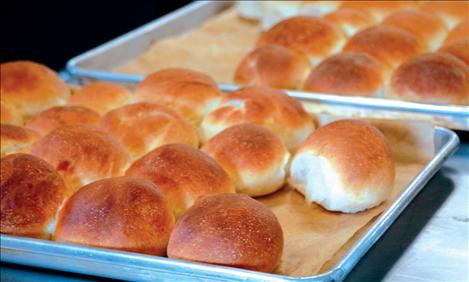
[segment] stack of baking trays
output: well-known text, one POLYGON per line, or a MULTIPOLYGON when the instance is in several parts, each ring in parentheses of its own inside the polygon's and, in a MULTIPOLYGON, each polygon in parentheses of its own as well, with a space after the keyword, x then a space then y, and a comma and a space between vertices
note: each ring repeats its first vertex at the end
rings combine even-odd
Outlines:
POLYGON ((196 2, 69 61, 68 68, 78 85, 68 83, 44 65, 23 60, 1 64, 1 257, 2 261, 128 280, 261 280, 296 281, 342 280, 401 213, 460 143, 455 133, 440 124, 457 129, 468 129, 469 72, 467 65, 467 2, 446 2, 276 1, 259 3, 196 2))

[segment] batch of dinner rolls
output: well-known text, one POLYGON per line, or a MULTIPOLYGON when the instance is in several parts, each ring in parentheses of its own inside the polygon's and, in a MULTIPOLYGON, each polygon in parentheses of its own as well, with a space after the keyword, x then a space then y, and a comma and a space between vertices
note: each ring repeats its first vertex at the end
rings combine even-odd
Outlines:
POLYGON ((1 233, 160 256, 267 272, 273 272, 280 263, 284 245, 282 227, 273 212, 256 198, 274 193, 288 184, 302 194, 308 203, 315 203, 332 212, 355 213, 375 207, 387 199, 394 185, 395 167, 391 150, 383 134, 368 122, 357 120, 339 120, 318 128, 314 117, 306 112, 303 105, 280 90, 263 86, 249 86, 223 94, 210 76, 187 69, 167 69, 151 74, 133 89, 107 82, 94 82, 73 91, 54 71, 43 65, 29 61, 15 61, 1 64, 1 233))
POLYGON ((260 85, 326 94, 388 98, 416 102, 459 105, 469 105, 469 1, 458 1, 238 1, 238 9, 242 17, 259 21, 263 31, 259 37, 255 49, 245 56, 237 67, 234 79, 235 83, 242 85, 260 85))

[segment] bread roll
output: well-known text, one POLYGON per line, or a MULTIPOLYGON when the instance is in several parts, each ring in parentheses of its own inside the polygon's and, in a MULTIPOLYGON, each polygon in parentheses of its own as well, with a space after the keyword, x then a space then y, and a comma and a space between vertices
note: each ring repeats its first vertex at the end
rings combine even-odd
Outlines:
POLYGON ((269 86, 275 88, 279 88, 296 89, 300 88, 310 69, 308 58, 301 52, 277 45, 266 45, 257 48, 245 56, 238 66, 236 70, 234 79, 235 83, 242 85, 256 85, 269 86))
POLYGON ((117 138, 126 148, 131 155, 133 159, 137 159, 146 153, 162 145, 172 143, 183 143, 193 147, 198 147, 198 138, 195 130, 190 123, 179 114, 169 108, 157 104, 147 103, 134 103, 108 112, 102 119, 100 126, 102 130, 109 133, 117 138))
POLYGON ((0 119, 1 123, 16 125, 23 125, 23 121, 21 116, 18 112, 14 110, 14 108, 1 101, 0 104, 0 119))
POLYGON ((1 197, 1 211, 0 230, 2 234, 8 234, 18 236, 24 236, 48 239, 53 226, 56 213, 63 201, 67 193, 63 181, 57 172, 46 162, 36 157, 25 154, 12 154, 1 158, 1 167, 0 189, 1 197))
POLYGON ((281 188, 285 181, 287 166, 290 155, 287 149, 280 139, 271 131, 263 127, 253 124, 240 124, 228 128, 213 137, 208 143, 203 146, 202 150, 207 153, 217 161, 230 176, 234 183, 237 192, 246 194, 252 196, 260 196, 269 194, 274 192, 281 188))
POLYGON ((393 68, 395 68, 405 60, 415 55, 423 50, 423 47, 417 39, 410 33, 402 29, 391 26, 380 25, 368 28, 356 34, 349 40, 344 48, 344 52, 362 52, 367 53, 393 68))
POLYGON ((381 21, 383 19, 388 15, 401 9, 417 7, 419 1, 411 1, 389 0, 379 1, 375 0, 371 1, 367 0, 362 1, 348 0, 342 2, 341 8, 349 8, 363 10, 371 14, 377 21, 381 21))
POLYGON ((448 54, 442 53, 425 53, 416 56, 403 64, 393 73, 387 93, 391 97, 395 97, 406 100, 419 102, 453 104, 467 104, 469 93, 469 71, 467 66, 460 60, 448 54))
POLYGON ((458 41, 460 39, 467 39, 469 36, 469 19, 467 19, 462 21, 449 32, 446 38, 444 43, 445 45, 450 44, 454 41, 458 41))
POLYGON ((442 43, 447 33, 447 29, 443 21, 435 15, 419 10, 413 9, 415 10, 406 9, 391 14, 384 19, 383 24, 403 29, 411 33, 420 40, 422 45, 426 47, 427 50, 436 50, 442 43))
POLYGON ((100 119, 100 115, 96 112, 90 109, 79 106, 56 106, 49 109, 39 113, 35 115, 26 123, 25 127, 29 129, 33 130, 37 132, 43 136, 47 134, 56 128, 66 125, 80 124, 85 125, 95 126, 99 123, 100 119))
POLYGON ((462 61, 469 67, 469 36, 466 38, 462 38, 458 40, 455 40, 448 44, 442 47, 438 52, 442 52, 447 53, 456 57, 462 61))
POLYGON ((322 206, 327 210, 353 213, 368 209, 378 205, 388 198, 392 190, 395 176, 395 168, 391 149, 382 133, 377 129, 367 122, 355 120, 339 120, 319 128, 307 138, 293 158, 290 168, 289 184, 303 194, 308 202, 314 202, 322 206))
POLYGON ((140 177, 147 179, 154 183, 165 195, 171 209, 177 218, 185 212, 195 201, 198 197, 211 194, 235 192, 234 186, 228 175, 218 163, 206 154, 196 149, 183 144, 169 144, 160 147, 150 152, 132 164, 125 175, 140 177))
POLYGON ((218 194, 199 198, 193 207, 189 209, 177 223, 171 235, 168 247, 168 254, 170 258, 235 267, 264 272, 273 272, 279 264, 283 251, 283 234, 282 229, 276 217, 268 207, 245 195, 235 194, 218 194))
POLYGON ((163 195, 155 185, 145 179, 126 177, 116 177, 97 181, 83 187, 69 199, 59 213, 56 230, 53 235, 53 240, 69 243, 134 252, 161 256, 165 255, 170 233, 174 225, 174 218, 163 195))
POLYGON ((50 107, 55 105, 64 104, 70 95, 70 90, 67 86, 54 71, 43 65, 29 61, 14 61, 0 64, 1 74, 1 97, 2 103, 15 110, 15 115, 19 115, 22 119, 26 119, 33 115, 50 107))
POLYGON ((421 9, 427 12, 434 14, 438 16, 446 23, 449 28, 451 28, 458 24, 459 22, 468 18, 469 14, 469 1, 465 0, 451 1, 446 0, 442 1, 437 1, 434 0, 430 1, 426 1, 421 7, 421 9))
POLYGON ((375 19, 371 14, 364 10, 348 8, 341 8, 324 16, 324 18, 341 29, 348 37, 352 36, 359 31, 370 26, 375 23, 375 19))
POLYGON ((76 190, 80 187, 96 180, 109 177, 122 175, 129 160, 129 156, 121 144, 108 134, 91 127, 82 125, 70 125, 57 128, 34 144, 32 150, 32 154, 44 159, 54 167, 63 176, 67 186, 72 190, 76 190))
POLYGON ((129 89, 123 86, 109 82, 100 81, 90 83, 75 92, 70 98, 68 102, 69 105, 86 107, 95 111, 102 115, 103 115, 109 111, 129 103, 133 100, 133 96, 129 89))
POLYGON ((328 58, 322 62, 315 68, 311 72, 305 82, 304 90, 313 92, 357 96, 378 96, 384 79, 388 77, 388 68, 369 54, 350 52, 338 54, 328 58))
POLYGON ((293 150, 315 129, 314 119, 307 113, 299 102, 285 94, 283 91, 270 88, 257 86, 258 87, 247 87, 236 90, 229 93, 225 96, 222 104, 212 112, 206 116, 201 125, 200 136, 203 143, 207 142, 211 138, 226 128, 237 124, 246 123, 253 123, 267 127, 279 136, 289 150, 293 150))
POLYGON ((136 88, 136 95, 138 100, 163 104, 177 111, 194 124, 198 125, 203 117, 218 104, 221 98, 221 93, 215 81, 207 75, 193 70, 178 68, 170 68, 155 72, 146 77, 136 88))
POLYGON ((14 153, 30 153, 32 144, 40 138, 39 134, 31 130, 18 126, 7 124, 1 124, 0 132, 1 142, 0 149, 1 147, 1 156, 2 156, 14 153))
POLYGON ((340 29, 327 21, 321 18, 313 16, 296 16, 284 20, 278 23, 261 35, 257 43, 257 47, 273 44, 282 46, 300 51, 307 55, 312 65, 316 64, 323 58, 339 51, 345 43, 345 36, 340 29))

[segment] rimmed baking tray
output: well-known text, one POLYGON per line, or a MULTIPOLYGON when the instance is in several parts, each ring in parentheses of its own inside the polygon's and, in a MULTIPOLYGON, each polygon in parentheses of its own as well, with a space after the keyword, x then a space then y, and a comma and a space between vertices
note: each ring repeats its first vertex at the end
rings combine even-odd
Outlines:
POLYGON ((304 277, 294 277, 250 271, 241 269, 189 262, 160 257, 61 243, 52 241, 4 235, 0 235, 0 257, 1 261, 31 266, 78 273, 118 279, 137 281, 149 281, 162 280, 173 281, 177 280, 188 281, 266 281, 342 281, 364 255, 392 224, 400 214, 431 178, 440 168, 448 157, 457 149, 459 142, 457 135, 451 130, 440 127, 435 127, 434 135, 435 153, 432 158, 399 196, 372 224, 369 228, 353 245, 331 270, 314 276, 304 277))
MULTIPOLYGON (((110 70, 116 67, 137 58, 154 40, 182 33, 200 25, 229 7, 234 3, 225 1, 196 1, 165 16, 155 20, 119 37, 69 60, 67 64, 67 71, 76 78, 87 80, 109 80, 124 83, 135 84, 143 79, 143 75, 119 73, 110 70)), ((381 118, 390 117, 399 117, 404 114, 410 119, 416 119, 431 120, 437 124, 456 129, 469 131, 469 106, 432 104, 418 103, 387 99, 359 97, 352 97, 297 91, 287 91, 291 96, 322 105, 323 110, 326 106, 328 113, 336 115, 341 112, 347 113, 348 116, 381 118)), ((238 87, 235 85, 221 85, 222 90, 228 90, 238 87)))

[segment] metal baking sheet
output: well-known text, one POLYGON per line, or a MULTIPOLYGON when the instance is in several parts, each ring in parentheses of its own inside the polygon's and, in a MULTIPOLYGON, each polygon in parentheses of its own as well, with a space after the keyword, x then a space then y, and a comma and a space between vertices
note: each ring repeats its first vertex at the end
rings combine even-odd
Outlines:
POLYGON ((261 280, 278 281, 342 281, 374 243, 380 238, 412 200, 423 188, 433 175, 438 171, 445 161, 458 147, 459 139, 453 131, 440 127, 435 127, 435 153, 433 157, 394 202, 373 223, 370 227, 348 251, 345 255, 330 271, 309 277, 294 277, 250 271, 235 268, 188 262, 161 257, 61 243, 52 241, 4 235, 0 235, 0 257, 1 261, 31 266, 125 280, 140 281, 173 281, 177 280, 188 281, 257 281, 261 280))
MULTIPOLYGON (((71 75, 84 80, 107 80, 131 84, 137 83, 143 79, 143 75, 119 73, 110 71, 115 67, 136 59, 154 40, 161 38, 179 34, 194 28, 216 15, 233 4, 232 2, 222 1, 195 1, 195 2, 138 28, 72 59, 67 64, 67 70, 71 75)), ((418 119, 431 120, 437 124, 456 129, 469 131, 469 106, 430 104, 418 103, 387 99, 359 97, 352 97, 297 91, 286 91, 292 96, 308 101, 321 104, 324 108, 328 106, 332 106, 332 114, 336 115, 341 112, 345 112, 350 116, 366 116, 380 118, 387 117, 396 118, 403 114, 412 114, 407 119, 418 119)), ((227 90, 238 87, 234 85, 222 85, 222 90, 227 90)))

